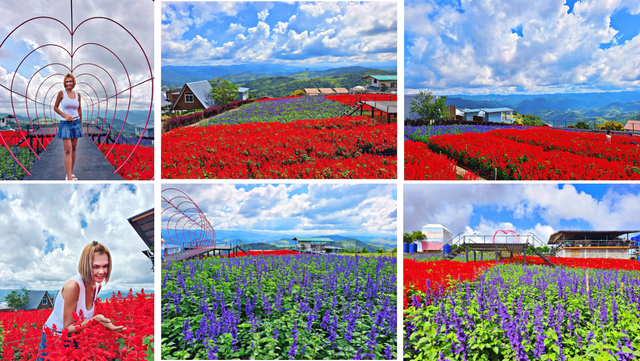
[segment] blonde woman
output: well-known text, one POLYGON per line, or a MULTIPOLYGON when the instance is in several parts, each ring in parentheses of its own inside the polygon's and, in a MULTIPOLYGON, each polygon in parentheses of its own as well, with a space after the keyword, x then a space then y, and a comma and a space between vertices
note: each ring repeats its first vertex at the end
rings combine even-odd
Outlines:
MULTIPOLYGON (((112 331, 122 331, 124 326, 115 326, 111 321, 100 314, 94 316, 95 306, 95 301, 104 281, 105 285, 109 280, 112 267, 112 261, 108 249, 100 243, 94 241, 84 247, 78 265, 79 274, 65 282, 54 302, 54 309, 44 326, 53 330, 54 326, 59 334, 65 327, 70 333, 78 332, 72 312, 78 313, 82 312, 86 320, 82 323, 83 327, 91 320, 101 323, 106 328, 112 331)), ((46 345, 45 334, 43 329, 38 361, 43 360, 46 354, 39 355, 46 345)))
POLYGON ((82 122, 81 99, 79 94, 73 90, 76 84, 75 77, 70 73, 64 76, 64 89, 58 93, 54 107, 54 111, 65 119, 60 121, 57 137, 63 140, 65 172, 66 172, 65 180, 77 181, 78 180, 73 173, 75 163, 78 138, 82 137, 82 122))

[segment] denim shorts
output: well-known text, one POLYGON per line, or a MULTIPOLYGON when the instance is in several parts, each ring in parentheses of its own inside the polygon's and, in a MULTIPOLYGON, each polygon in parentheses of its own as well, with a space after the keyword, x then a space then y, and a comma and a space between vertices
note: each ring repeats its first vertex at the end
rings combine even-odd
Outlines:
POLYGON ((73 139, 82 137, 82 131, 80 117, 75 117, 73 121, 62 120, 59 124, 59 129, 57 137, 61 139, 73 139))

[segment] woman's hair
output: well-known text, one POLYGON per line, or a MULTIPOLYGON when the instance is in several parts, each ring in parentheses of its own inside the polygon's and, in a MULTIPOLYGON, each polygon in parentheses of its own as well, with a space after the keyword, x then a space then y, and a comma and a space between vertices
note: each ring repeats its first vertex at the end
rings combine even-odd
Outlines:
POLYGON ((73 74, 69 73, 67 74, 66 74, 63 80, 63 88, 66 89, 66 87, 65 83, 67 78, 71 78, 73 81, 73 85, 75 88, 76 84, 76 80, 73 74))
POLYGON ((110 253, 106 246, 98 242, 94 241, 93 242, 85 246, 80 257, 78 265, 78 271, 82 277, 85 284, 91 285, 93 283, 93 279, 92 264, 95 254, 106 254, 108 257, 109 266, 107 274, 104 280, 105 285, 109 280, 112 267, 112 261, 110 253))

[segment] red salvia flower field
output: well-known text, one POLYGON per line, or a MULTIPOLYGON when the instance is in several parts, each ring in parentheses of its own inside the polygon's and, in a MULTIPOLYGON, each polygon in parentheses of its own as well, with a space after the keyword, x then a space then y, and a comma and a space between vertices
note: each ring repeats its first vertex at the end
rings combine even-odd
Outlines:
POLYGON ((285 124, 279 123, 254 123, 180 128, 163 135, 162 178, 232 178, 237 179, 258 178, 265 179, 302 178, 306 179, 325 178, 347 178, 390 179, 396 178, 397 156, 383 156, 376 153, 397 149, 396 124, 378 124, 365 117, 342 117, 322 120, 300 120, 285 124))
MULTIPOLYGON (((123 297, 120 293, 103 302, 95 303, 95 314, 102 314, 118 326, 123 325, 127 329, 121 332, 110 332, 101 325, 89 323, 79 333, 68 335, 64 330, 62 335, 51 335, 47 336, 46 360, 119 360, 123 361, 146 360, 153 360, 154 308, 153 310, 154 294, 145 294, 143 289, 141 293, 135 295, 131 293, 123 297), (63 346, 69 339, 75 341, 79 348, 63 346)), ((4 343, 0 359, 8 361, 36 360, 42 333, 42 327, 53 310, 38 310, 36 311, 21 311, 0 313, 0 321, 4 330, 4 343), (23 340, 25 342, 12 342, 23 340)), ((75 315, 77 321, 81 321, 83 317, 75 315)))
MULTIPOLYGON (((125 180, 151 180, 154 176, 154 147, 148 147, 138 146, 131 158, 118 172, 125 180)), ((116 144, 107 159, 116 169, 129 157, 134 148, 134 145, 116 144)), ((112 145, 109 145, 102 148, 101 151, 106 155, 112 145)))

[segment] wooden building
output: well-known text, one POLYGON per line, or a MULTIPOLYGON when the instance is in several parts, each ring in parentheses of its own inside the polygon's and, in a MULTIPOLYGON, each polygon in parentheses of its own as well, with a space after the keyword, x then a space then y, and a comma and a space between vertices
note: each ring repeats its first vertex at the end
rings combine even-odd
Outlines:
POLYGON ((635 233, 639 233, 639 230, 626 230, 622 231, 559 231, 552 234, 549 238, 548 244, 553 247, 553 251, 557 257, 574 258, 599 258, 630 259, 637 249, 637 242, 631 241, 630 236, 635 233))

